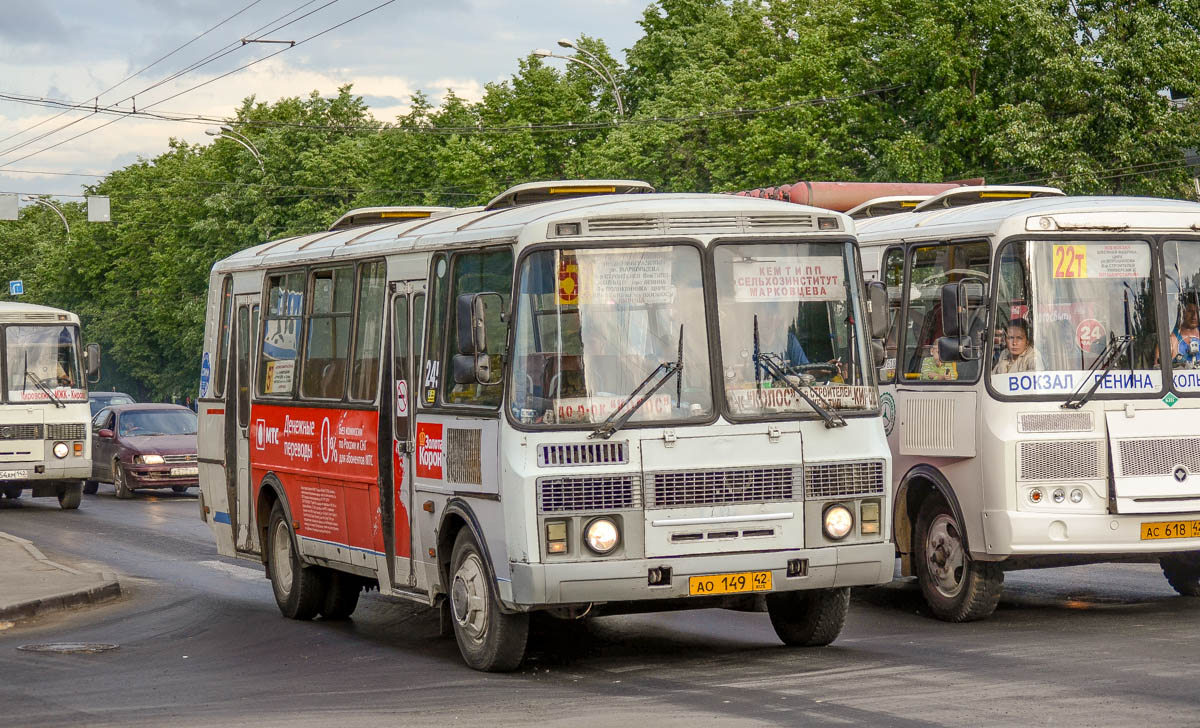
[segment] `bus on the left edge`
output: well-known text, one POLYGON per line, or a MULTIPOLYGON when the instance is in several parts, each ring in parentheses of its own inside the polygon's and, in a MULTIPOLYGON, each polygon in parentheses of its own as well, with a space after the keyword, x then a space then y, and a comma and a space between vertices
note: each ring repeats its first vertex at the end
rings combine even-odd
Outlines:
POLYGON ((0 401, 0 490, 7 499, 17 499, 27 490, 34 497, 57 497, 63 510, 79 508, 84 480, 91 475, 90 413, 86 383, 98 380, 101 353, 97 344, 81 348, 79 318, 75 314, 55 308, 12 302, 0 302, 0 376, 5 384, 0 401))

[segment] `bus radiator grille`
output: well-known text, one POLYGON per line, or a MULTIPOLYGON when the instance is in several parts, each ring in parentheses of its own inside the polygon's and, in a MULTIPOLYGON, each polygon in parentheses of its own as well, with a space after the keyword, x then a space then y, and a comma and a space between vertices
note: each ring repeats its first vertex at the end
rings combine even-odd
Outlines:
POLYGON ((628 443, 621 441, 599 443, 566 443, 544 444, 538 448, 538 467, 544 467, 628 464, 628 443))
POLYGON ((641 508, 640 477, 636 474, 553 477, 538 478, 537 483, 537 494, 540 513, 555 513, 622 510, 641 508))
POLYGON ((0 440, 23 440, 42 439, 43 428, 41 424, 12 424, 10 425, 0 425, 0 440))
POLYGON ((778 467, 682 471, 656 472, 650 474, 650 485, 647 496, 648 506, 658 508, 759 503, 800 500, 802 467, 783 466, 778 467))
POLYGON ((828 464, 810 463, 805 467, 805 499, 813 500, 884 495, 885 489, 885 468, 883 460, 829 463, 828 464))
POLYGON ((82 440, 86 438, 86 424, 50 424, 46 426, 46 432, 45 439, 50 440, 82 440))
POLYGON ((1023 481, 1034 480, 1071 480, 1104 478, 1107 457, 1105 440, 1057 440, 1053 441, 1029 441, 1020 443, 1019 452, 1018 479, 1023 481))
POLYGON ((1124 477, 1157 476, 1171 475, 1177 466, 1184 466, 1190 474, 1200 472, 1200 438, 1190 437, 1180 438, 1154 438, 1117 440, 1121 460, 1117 466, 1119 475, 1124 477))
POLYGON ((1094 430, 1094 417, 1093 412, 1051 412, 1023 413, 1019 414, 1018 427, 1018 432, 1089 432, 1094 430))

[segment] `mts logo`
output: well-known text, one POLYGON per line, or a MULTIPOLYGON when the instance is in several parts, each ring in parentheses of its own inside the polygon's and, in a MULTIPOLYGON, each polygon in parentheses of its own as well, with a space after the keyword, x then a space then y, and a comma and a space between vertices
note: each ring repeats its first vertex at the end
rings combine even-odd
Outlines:
POLYGON ((445 452, 443 436, 443 425, 439 423, 418 423, 416 438, 417 445, 416 472, 417 477, 439 480, 443 480, 443 468, 445 457, 445 452))
POLYGON ((279 445, 279 428, 268 426, 265 420, 260 418, 256 422, 254 428, 254 436, 255 448, 258 450, 265 450, 267 445, 279 445))

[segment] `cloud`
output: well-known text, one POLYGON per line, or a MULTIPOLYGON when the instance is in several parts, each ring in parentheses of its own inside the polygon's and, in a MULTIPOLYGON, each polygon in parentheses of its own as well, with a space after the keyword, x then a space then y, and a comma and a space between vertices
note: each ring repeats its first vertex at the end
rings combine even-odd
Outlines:
POLYGON ((54 10, 39 2, 13 2, 4 4, 0 26, 0 38, 4 38, 17 45, 41 44, 60 45, 67 42, 68 38, 65 27, 54 10))

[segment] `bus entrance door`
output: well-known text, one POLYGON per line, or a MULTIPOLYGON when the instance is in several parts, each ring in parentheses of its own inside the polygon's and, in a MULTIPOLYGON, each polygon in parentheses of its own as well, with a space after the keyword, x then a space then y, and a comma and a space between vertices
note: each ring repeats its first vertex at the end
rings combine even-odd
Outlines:
MULTIPOLYGON (((230 503, 231 522, 234 528, 236 550, 258 554, 261 550, 257 530, 254 526, 252 490, 249 467, 249 435, 252 421, 250 412, 259 319, 259 295, 250 295, 238 295, 235 299, 235 345, 234 349, 235 365, 233 374, 236 397, 231 398, 236 409, 235 457, 228 467, 236 473, 234 487, 235 493, 231 494, 230 503)), ((230 419, 234 414, 231 410, 226 416, 230 419)))
POLYGON ((413 500, 412 479, 414 450, 412 421, 413 405, 411 394, 415 363, 419 358, 425 298, 423 281, 393 283, 389 316, 391 323, 389 329, 390 374, 384 378, 384 392, 381 398, 381 410, 391 414, 391 488, 381 488, 381 501, 389 575, 393 586, 405 590, 415 585, 412 563, 412 512, 413 500))

